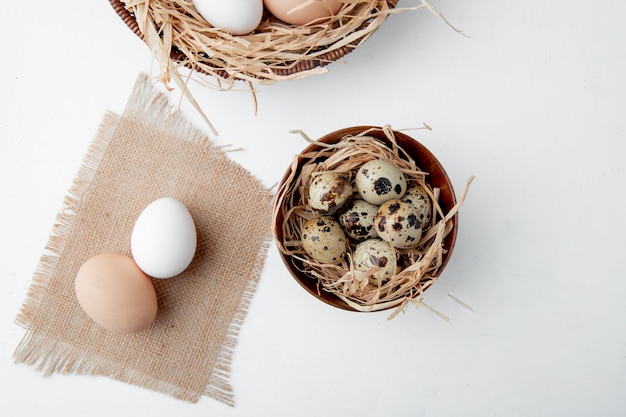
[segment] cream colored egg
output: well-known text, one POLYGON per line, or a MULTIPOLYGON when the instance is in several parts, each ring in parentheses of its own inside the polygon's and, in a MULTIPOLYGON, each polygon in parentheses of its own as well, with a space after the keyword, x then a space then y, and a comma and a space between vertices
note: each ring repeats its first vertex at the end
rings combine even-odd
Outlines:
POLYGON ((385 202, 380 206, 375 219, 376 229, 380 238, 390 243, 393 247, 403 249, 412 248, 416 247, 422 234, 422 225, 418 217, 417 212, 411 203, 406 202, 396 199, 385 202))
POLYGON ((352 196, 353 192, 352 185, 346 177, 340 174, 332 172, 324 172, 324 173, 314 176, 309 187, 309 205, 314 209, 319 211, 323 214, 333 214, 339 210, 352 196))
POLYGON ((305 251, 316 261, 325 264, 337 264, 341 262, 345 256, 347 245, 347 241, 343 230, 338 222, 331 217, 327 216, 318 216, 306 222, 303 227, 302 232, 301 242, 305 251))
POLYGON ((402 172, 396 165, 389 161, 381 159, 375 159, 367 162, 360 167, 356 174, 355 183, 357 190, 363 199, 373 204, 379 205, 389 200, 403 197, 407 188, 407 182, 406 178, 402 172))
POLYGON ((312 23, 318 23, 323 21, 331 16, 335 15, 341 8, 343 3, 336 0, 264 0, 264 4, 271 13, 280 20, 293 25, 300 26, 312 23))
POLYGON ((374 267, 380 268, 373 273, 367 278, 374 284, 382 283, 392 277, 396 271, 398 254, 392 248, 389 243, 377 238, 364 240, 356 246, 354 254, 354 263, 357 270, 365 272, 374 267))

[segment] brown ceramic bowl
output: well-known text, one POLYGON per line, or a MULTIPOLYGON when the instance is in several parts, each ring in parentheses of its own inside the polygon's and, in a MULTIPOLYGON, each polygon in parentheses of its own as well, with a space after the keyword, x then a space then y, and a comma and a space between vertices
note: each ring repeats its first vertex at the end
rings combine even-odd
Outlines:
MULTIPOLYGON (((428 183, 434 188, 440 188, 440 198, 439 203, 445 215, 456 205, 456 197, 450 180, 443 167, 434 155, 423 145, 414 139, 403 133, 394 131, 397 145, 405 150, 415 161, 418 167, 428 173, 428 183)), ((358 311, 333 294, 319 289, 316 278, 311 277, 301 271, 295 259, 280 252, 283 261, 289 271, 296 281, 308 292, 313 296, 329 305, 345 310, 358 311)), ((374 128, 368 135, 373 136, 386 143, 390 143, 382 128, 367 126, 356 126, 337 130, 322 137, 317 141, 329 144, 337 143, 344 137, 348 135, 356 135, 367 130, 374 128)), ((451 255, 455 244, 458 225, 458 213, 452 218, 453 228, 444 240, 446 251, 443 255, 443 261, 439 270, 440 274, 445 267, 451 255)), ((277 241, 282 241, 283 237, 281 227, 283 220, 281 211, 276 210, 276 215, 274 231, 274 236, 277 241)), ((293 172, 290 166, 285 173, 278 188, 280 189, 293 172)), ((319 145, 309 145, 300 154, 306 154, 320 149, 319 145)), ((299 171, 306 160, 300 157, 295 171, 299 171)))

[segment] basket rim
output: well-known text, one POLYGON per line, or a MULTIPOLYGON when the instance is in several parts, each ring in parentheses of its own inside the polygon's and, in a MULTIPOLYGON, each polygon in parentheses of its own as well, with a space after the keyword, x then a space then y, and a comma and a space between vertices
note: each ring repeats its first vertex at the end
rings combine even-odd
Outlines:
MULTIPOLYGON (((325 67, 333 62, 337 61, 351 52, 359 45, 367 34, 362 35, 364 36, 355 39, 351 42, 338 48, 314 57, 310 59, 303 59, 293 66, 275 69, 275 74, 279 77, 286 77, 325 67)), ((127 9, 122 0, 109 0, 109 2, 115 12, 133 33, 143 41, 145 42, 146 40, 133 13, 127 9)), ((229 79, 232 75, 223 68, 213 67, 210 73, 202 68, 193 68, 188 62, 184 65, 195 71, 209 75, 216 75, 224 79, 229 79)), ((173 61, 180 62, 186 58, 185 54, 174 46, 170 56, 173 61)), ((399 0, 382 0, 386 2, 389 8, 395 8, 399 0)), ((254 77, 260 80, 271 80, 268 78, 254 77)), ((367 27, 369 23, 365 22, 362 27, 367 27)))

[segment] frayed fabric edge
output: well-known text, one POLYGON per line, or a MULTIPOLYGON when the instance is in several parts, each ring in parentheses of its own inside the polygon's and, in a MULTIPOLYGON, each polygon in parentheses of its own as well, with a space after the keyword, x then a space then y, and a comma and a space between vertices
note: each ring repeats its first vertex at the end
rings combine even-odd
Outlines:
POLYGON ((143 389, 147 389, 166 394, 178 399, 194 403, 198 401, 201 395, 185 390, 166 382, 147 377, 142 373, 130 368, 121 367, 119 364, 113 363, 93 353, 86 354, 78 351, 75 347, 61 341, 52 339, 44 335, 39 335, 29 332, 21 342, 14 356, 17 362, 36 367, 36 371, 42 372, 46 376, 57 374, 65 375, 69 374, 102 377, 108 377, 143 389))
MULTIPOLYGON (((167 97, 152 86, 147 75, 140 73, 122 116, 107 111, 89 147, 57 217, 48 241, 35 271, 25 300, 14 322, 28 330, 13 354, 16 362, 32 366, 47 376, 55 373, 102 376, 167 394, 179 399, 194 403, 205 395, 231 406, 235 405, 233 390, 229 380, 234 350, 240 330, 257 287, 271 241, 271 234, 269 230, 259 250, 252 271, 229 327, 215 366, 209 376, 203 394, 191 393, 164 382, 146 378, 140 373, 89 354, 79 352, 68 344, 31 333, 31 328, 72 228, 84 194, 89 188, 112 139, 123 117, 148 117, 148 123, 164 124, 168 133, 184 137, 197 145, 206 146, 214 152, 223 153, 221 149, 215 147, 206 135, 196 128, 168 103, 167 97)), ((273 196, 269 190, 265 190, 269 205, 273 196)))
POLYGON ((205 146, 217 150, 206 134, 196 127, 186 118, 182 115, 180 110, 170 104, 167 95, 155 88, 147 75, 142 72, 138 77, 132 91, 131 98, 127 103, 123 113, 124 117, 137 118, 142 119, 142 122, 148 125, 159 125, 164 129, 164 133, 172 136, 181 137, 185 140, 200 146, 205 146))
POLYGON ((24 302, 15 320, 17 324, 24 328, 29 329, 45 295, 51 278, 60 258, 69 235, 74 225, 76 214, 80 208, 82 196, 89 188, 97 171, 98 167, 108 148, 110 142, 114 134, 120 118, 112 112, 106 112, 95 136, 89 147, 70 188, 64 199, 62 207, 57 216, 43 253, 36 268, 24 302))
POLYGON ((240 331, 247 315, 249 307, 257 288, 264 265, 265 259, 269 250, 272 239, 268 236, 264 240, 257 254, 252 274, 242 294, 236 311, 227 330, 227 333, 216 363, 205 390, 205 395, 218 399, 231 406, 235 405, 232 387, 229 381, 232 362, 234 351, 240 331))

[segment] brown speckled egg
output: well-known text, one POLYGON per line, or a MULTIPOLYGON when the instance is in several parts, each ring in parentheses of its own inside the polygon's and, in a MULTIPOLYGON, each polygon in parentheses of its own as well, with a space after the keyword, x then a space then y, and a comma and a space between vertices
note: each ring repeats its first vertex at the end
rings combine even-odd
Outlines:
POLYGON ((422 226, 417 213, 412 204, 398 199, 394 199, 386 202, 380 206, 375 218, 375 223, 377 232, 380 238, 388 242, 396 248, 406 249, 415 247, 417 245, 422 233, 422 226))
POLYGON ((349 180, 344 176, 340 174, 332 172, 326 172, 313 177, 312 181, 309 187, 309 204, 313 209, 317 210, 321 213, 331 215, 338 211, 352 197, 353 191, 352 186, 349 180))
POLYGON ((432 204, 432 199, 424 189, 424 188, 418 185, 412 185, 407 190, 402 200, 403 201, 411 203, 414 207, 417 213, 419 219, 422 225, 422 229, 425 229, 429 227, 431 222, 433 205, 432 204))
POLYGON ((339 215, 338 219, 346 234, 355 241, 363 241, 367 239, 377 237, 377 233, 374 226, 374 221, 378 206, 374 205, 363 200, 352 200, 339 215))
POLYGON ((356 175, 355 182, 356 188, 363 199, 373 204, 378 205, 392 199, 399 199, 405 194, 407 187, 407 183, 406 178, 399 168, 390 161, 379 159, 375 159, 367 162, 360 167, 356 175))
POLYGON ((374 284, 382 283, 390 278, 395 272, 398 265, 398 255, 388 243, 380 239, 375 238, 366 240, 358 244, 355 249, 354 256, 354 260, 355 268, 360 271, 366 271, 375 266, 382 268, 374 273, 368 279, 374 284))
POLYGON ((327 216, 318 216, 306 222, 303 227, 301 241, 304 249, 315 261, 325 264, 338 264, 345 256, 347 245, 347 241, 343 230, 339 223, 331 217, 327 216))

